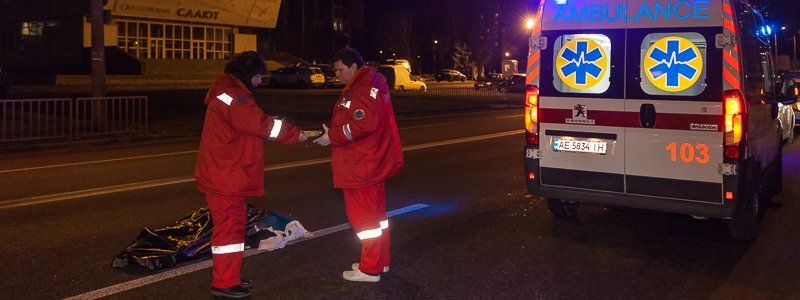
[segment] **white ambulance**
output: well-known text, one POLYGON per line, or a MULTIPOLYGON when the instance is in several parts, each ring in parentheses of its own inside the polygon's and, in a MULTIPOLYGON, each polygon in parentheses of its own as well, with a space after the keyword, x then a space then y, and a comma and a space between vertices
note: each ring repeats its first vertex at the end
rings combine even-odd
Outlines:
POLYGON ((576 219, 580 202, 687 214, 699 218, 720 218, 728 221, 731 236, 738 239, 756 238, 759 218, 768 198, 782 189, 781 137, 776 117, 779 102, 792 103, 793 99, 779 99, 775 90, 768 30, 760 13, 744 0, 542 0, 530 41, 526 83, 526 183, 531 193, 546 199, 553 214, 559 218, 576 219))

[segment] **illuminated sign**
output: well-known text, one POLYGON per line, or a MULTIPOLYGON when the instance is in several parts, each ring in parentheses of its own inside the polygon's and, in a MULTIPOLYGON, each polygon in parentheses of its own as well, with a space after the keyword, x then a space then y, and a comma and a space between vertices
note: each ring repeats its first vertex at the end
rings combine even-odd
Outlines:
POLYGON ((609 58, 603 47, 595 40, 587 38, 577 38, 564 44, 557 55, 556 62, 556 68, 558 75, 562 82, 568 86, 578 90, 586 90, 592 88, 603 80, 609 63, 609 58))
POLYGON ((564 5, 558 5, 552 21, 552 23, 587 23, 610 22, 629 22, 643 20, 657 21, 678 20, 706 20, 710 18, 710 0, 677 0, 675 1, 656 1, 652 3, 643 3, 637 8, 635 13, 629 14, 627 5, 626 3, 606 4, 587 4, 578 6, 564 5))
POLYGON ((180 17, 186 17, 202 19, 211 19, 216 20, 219 16, 219 11, 201 10, 196 10, 183 8, 179 8, 176 13, 180 17))
POLYGON ((699 48, 689 40, 682 37, 674 36, 668 36, 658 40, 650 46, 645 55, 643 65, 645 75, 651 84, 662 90, 670 92, 678 92, 686 90, 693 86, 697 82, 701 75, 703 67, 703 60, 699 48))
POLYGON ((118 16, 176 21, 186 21, 263 28, 275 28, 281 5, 281 0, 222 0, 174 1, 150 0, 109 0, 103 8, 111 11, 112 15, 118 16))

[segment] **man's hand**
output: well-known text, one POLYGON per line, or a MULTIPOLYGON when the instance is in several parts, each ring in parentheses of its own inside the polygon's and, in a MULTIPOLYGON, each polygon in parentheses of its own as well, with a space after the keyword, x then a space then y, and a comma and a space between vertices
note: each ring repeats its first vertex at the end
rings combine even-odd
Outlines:
POLYGON ((301 130, 299 135, 298 138, 297 143, 299 143, 306 142, 307 140, 306 134, 305 132, 301 130))
POLYGON ((313 142, 322 146, 327 146, 331 143, 330 142, 328 135, 328 132, 329 128, 323 123, 324 134, 320 137, 314 140, 313 142))

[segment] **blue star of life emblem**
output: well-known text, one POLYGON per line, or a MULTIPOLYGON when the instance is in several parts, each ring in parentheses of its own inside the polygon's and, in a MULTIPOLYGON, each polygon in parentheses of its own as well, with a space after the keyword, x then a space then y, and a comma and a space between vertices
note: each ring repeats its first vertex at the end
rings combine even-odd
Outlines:
POLYGON ((659 63, 648 70, 654 78, 658 78, 662 76, 667 76, 665 84, 669 87, 680 87, 679 75, 688 78, 693 78, 698 71, 696 68, 691 66, 688 62, 698 57, 698 56, 692 48, 688 48, 684 51, 680 51, 680 40, 669 40, 667 43, 666 52, 658 48, 653 50, 649 57, 659 63))
POLYGON ((596 78, 600 76, 602 69, 595 63, 603 57, 603 55, 598 47, 588 52, 588 42, 584 41, 578 41, 576 49, 578 51, 573 51, 569 48, 565 49, 561 55, 562 58, 569 62, 561 68, 561 71, 566 77, 574 73, 575 75, 575 83, 579 85, 583 85, 587 84, 587 75, 590 75, 596 78))

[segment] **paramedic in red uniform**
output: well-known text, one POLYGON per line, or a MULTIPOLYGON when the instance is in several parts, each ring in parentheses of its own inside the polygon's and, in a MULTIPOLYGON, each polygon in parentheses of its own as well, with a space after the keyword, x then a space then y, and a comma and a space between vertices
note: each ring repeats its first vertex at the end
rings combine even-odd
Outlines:
POLYGON ((212 295, 216 296, 236 298, 249 296, 251 283, 240 276, 245 241, 246 207, 245 196, 264 196, 263 144, 266 139, 284 144, 292 144, 305 141, 307 136, 299 128, 264 113, 255 101, 251 91, 261 83, 261 74, 266 71, 266 65, 262 57, 254 51, 248 51, 234 57, 225 67, 225 74, 220 76, 208 91, 205 100, 207 108, 195 172, 195 176, 199 190, 205 194, 214 225, 211 239, 213 263, 212 295))
POLYGON ((343 272, 344 279, 352 281, 371 282, 379 282, 381 273, 389 271, 389 226, 385 208, 385 198, 384 181, 400 172, 403 167, 402 150, 385 77, 372 68, 364 66, 363 57, 353 48, 344 48, 336 53, 333 66, 337 76, 346 85, 333 110, 330 129, 323 124, 326 133, 313 142, 325 146, 332 145, 332 166, 334 186, 343 190, 347 216, 351 225, 361 242, 361 262, 353 264, 350 270, 343 272))

